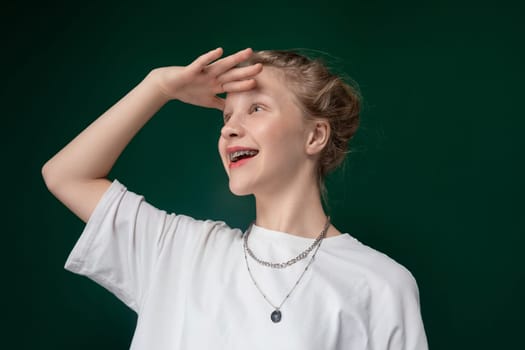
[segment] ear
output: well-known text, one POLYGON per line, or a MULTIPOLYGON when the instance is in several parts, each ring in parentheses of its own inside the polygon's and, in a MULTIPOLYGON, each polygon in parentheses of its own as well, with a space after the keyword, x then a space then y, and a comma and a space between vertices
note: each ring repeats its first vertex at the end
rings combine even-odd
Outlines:
POLYGON ((308 155, 314 155, 320 153, 324 148, 328 142, 330 135, 330 125, 328 121, 324 119, 317 119, 312 122, 308 135, 306 147, 306 151, 308 155))

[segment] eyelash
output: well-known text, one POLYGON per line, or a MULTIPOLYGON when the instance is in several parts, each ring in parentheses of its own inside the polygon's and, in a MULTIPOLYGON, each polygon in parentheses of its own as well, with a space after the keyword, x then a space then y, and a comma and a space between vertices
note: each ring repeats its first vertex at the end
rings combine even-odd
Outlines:
POLYGON ((254 103, 250 108, 250 113, 256 112, 255 111, 254 109, 257 108, 261 108, 262 110, 262 106, 260 104, 256 103, 254 103))
MULTIPOLYGON (((253 104, 252 104, 249 110, 249 112, 250 114, 256 112, 255 109, 259 108, 262 109, 264 108, 260 105, 261 104, 255 103, 253 104)), ((225 125, 227 123, 231 116, 231 114, 228 114, 223 117, 225 125)))

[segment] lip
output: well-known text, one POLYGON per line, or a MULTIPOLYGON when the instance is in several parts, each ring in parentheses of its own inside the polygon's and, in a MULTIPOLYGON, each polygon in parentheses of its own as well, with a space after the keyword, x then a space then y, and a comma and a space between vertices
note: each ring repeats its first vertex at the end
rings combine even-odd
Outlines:
POLYGON ((229 162, 228 166, 229 166, 230 169, 237 168, 243 165, 247 162, 251 160, 251 159, 255 157, 254 155, 254 157, 246 158, 240 160, 234 163, 235 162, 229 162))
POLYGON ((248 147, 238 146, 231 146, 233 147, 228 147, 226 148, 226 152, 229 154, 237 151, 246 150, 256 150, 258 149, 248 147))
POLYGON ((258 155, 249 158, 245 158, 240 160, 236 162, 231 162, 229 159, 229 154, 233 153, 234 152, 245 150, 254 150, 258 151, 257 149, 248 147, 240 146, 232 146, 226 148, 228 162, 228 166, 230 169, 239 167, 243 165, 258 155))

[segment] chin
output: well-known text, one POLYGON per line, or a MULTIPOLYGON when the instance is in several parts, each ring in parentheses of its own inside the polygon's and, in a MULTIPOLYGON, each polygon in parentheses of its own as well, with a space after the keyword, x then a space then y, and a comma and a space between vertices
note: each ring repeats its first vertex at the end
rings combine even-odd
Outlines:
POLYGON ((249 190, 247 186, 245 186, 234 184, 230 181, 229 186, 230 190, 234 195, 238 196, 242 196, 251 195, 253 192, 249 190))

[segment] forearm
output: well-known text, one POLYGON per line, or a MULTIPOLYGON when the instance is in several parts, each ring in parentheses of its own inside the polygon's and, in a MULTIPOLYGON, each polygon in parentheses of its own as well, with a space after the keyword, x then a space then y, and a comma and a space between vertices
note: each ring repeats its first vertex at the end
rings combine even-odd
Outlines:
POLYGON ((122 152, 138 132, 169 99, 161 93, 156 84, 153 70, 132 90, 85 129, 47 162, 41 171, 48 187, 57 186, 63 182, 88 180, 106 177, 122 152))

